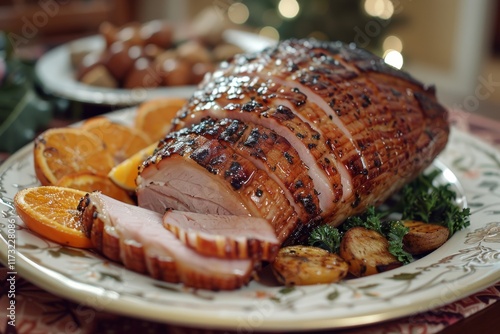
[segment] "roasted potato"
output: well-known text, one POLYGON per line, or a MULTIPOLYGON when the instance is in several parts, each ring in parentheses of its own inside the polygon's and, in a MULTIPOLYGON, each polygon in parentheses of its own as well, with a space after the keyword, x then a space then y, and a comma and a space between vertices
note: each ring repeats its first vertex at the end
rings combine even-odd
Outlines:
POLYGON ((349 272, 358 277, 372 275, 398 267, 402 265, 395 256, 390 253, 388 249, 388 242, 386 238, 378 232, 361 227, 355 227, 350 229, 345 233, 340 245, 339 255, 346 261, 349 266, 349 272))
POLYGON ((337 282, 344 278, 348 272, 348 264, 339 256, 317 247, 297 245, 298 246, 290 246, 280 249, 272 265, 272 269, 275 276, 279 282, 287 286, 300 285, 307 285, 331 283, 337 282))
POLYGON ((409 221, 403 221, 404 225, 409 228, 409 232, 403 237, 403 243, 406 251, 414 255, 426 253, 436 249, 446 242, 449 236, 449 229, 443 226, 417 221, 409 221))

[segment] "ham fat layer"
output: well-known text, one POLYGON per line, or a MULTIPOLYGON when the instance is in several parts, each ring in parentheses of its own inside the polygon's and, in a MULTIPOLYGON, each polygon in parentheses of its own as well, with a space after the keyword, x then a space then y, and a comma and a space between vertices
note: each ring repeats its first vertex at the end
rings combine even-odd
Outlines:
MULTIPOLYGON (((232 290, 240 287, 249 281, 253 268, 253 261, 248 259, 223 259, 201 255, 181 242, 177 237, 164 227, 162 214, 115 200, 98 192, 92 192, 82 199, 79 207, 86 234, 90 237, 95 248, 104 255, 111 259, 122 263, 129 269, 142 273, 146 273, 155 278, 174 283, 180 282, 189 287, 214 290, 232 290)), ((182 220, 182 213, 175 213, 176 221, 182 220)))
POLYGON ((200 254, 226 259, 253 259, 257 261, 265 260, 269 262, 273 260, 279 248, 279 243, 277 238, 273 229, 267 220, 260 218, 246 217, 242 216, 220 215, 202 214, 172 210, 168 210, 163 217, 163 225, 185 244, 200 254))

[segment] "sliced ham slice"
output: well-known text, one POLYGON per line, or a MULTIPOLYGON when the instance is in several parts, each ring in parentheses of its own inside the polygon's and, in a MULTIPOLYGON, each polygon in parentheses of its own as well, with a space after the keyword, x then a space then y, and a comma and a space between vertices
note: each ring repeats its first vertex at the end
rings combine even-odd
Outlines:
POLYGON ((255 165, 258 169, 266 171, 269 177, 274 181, 285 191, 285 195, 299 216, 301 221, 306 222, 314 218, 320 214, 318 195, 311 178, 308 174, 308 168, 301 160, 295 149, 282 137, 264 127, 249 122, 245 123, 235 120, 224 119, 217 121, 213 119, 207 118, 195 125, 172 134, 178 138, 190 134, 196 134, 212 140, 216 140, 228 146, 237 154, 255 165))
POLYGON ((115 261, 122 262, 126 268, 142 273, 146 273, 155 278, 174 283, 182 282, 186 287, 214 290, 230 290, 239 288, 249 281, 254 268, 252 260, 225 259, 203 256, 185 245, 162 225, 162 214, 115 200, 98 192, 88 193, 80 202, 79 209, 86 234, 90 237, 95 248, 104 255, 115 261))
MULTIPOLYGON (((334 155, 329 153, 319 133, 313 130, 309 124, 301 122, 299 118, 291 114, 292 117, 283 117, 282 108, 258 105, 253 98, 247 103, 240 103, 246 101, 245 97, 230 100, 230 104, 218 100, 214 101, 214 97, 204 97, 208 102, 196 100, 199 105, 192 107, 191 113, 184 117, 181 121, 177 118, 176 129, 199 123, 206 117, 217 119, 227 118, 268 128, 288 142, 297 152, 301 161, 308 167, 307 171, 310 177, 314 182, 323 214, 331 214, 335 208, 335 204, 341 200, 343 195, 343 187, 341 175, 333 163, 335 159, 334 155)), ((345 184, 349 184, 350 180, 346 179, 345 184)))
POLYGON ((200 254, 222 258, 266 260, 270 261, 274 259, 280 245, 273 228, 266 219, 240 216, 202 214, 172 210, 168 210, 163 217, 163 225, 174 234, 185 244, 200 254))
POLYGON ((211 214, 245 215, 267 219, 274 229, 281 243, 296 227, 300 220, 283 189, 275 182, 265 170, 259 169, 248 160, 237 154, 231 147, 216 140, 188 132, 181 135, 166 138, 154 155, 144 162, 140 170, 137 192, 139 206, 163 213, 169 208, 177 210, 211 214))

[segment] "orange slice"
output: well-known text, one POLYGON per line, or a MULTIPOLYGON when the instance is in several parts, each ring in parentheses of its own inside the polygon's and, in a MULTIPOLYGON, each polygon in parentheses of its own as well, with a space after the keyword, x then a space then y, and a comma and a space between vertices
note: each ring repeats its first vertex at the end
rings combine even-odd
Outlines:
POLYGON ((135 127, 146 133, 151 139, 151 141, 160 141, 171 128, 171 122, 179 110, 186 104, 187 100, 179 98, 159 98, 142 103, 137 110, 135 121, 135 127))
POLYGON ((131 157, 125 160, 116 166, 112 168, 108 175, 109 178, 118 186, 123 189, 127 191, 134 191, 136 187, 136 181, 140 164, 153 153, 158 144, 159 143, 154 143, 136 153, 131 157))
POLYGON ((78 128, 57 128, 47 130, 41 134, 35 139, 34 156, 34 160, 35 172, 37 177, 43 185, 55 185, 59 179, 66 175, 77 172, 86 171, 103 174, 107 174, 114 165, 112 157, 103 142, 95 135, 78 128))
POLYGON ((90 248, 92 245, 90 239, 86 237, 82 226, 77 208, 80 200, 86 193, 82 191, 68 188, 64 188, 52 186, 42 186, 40 187, 27 188, 20 191, 14 196, 14 204, 17 212, 28 228, 46 238, 53 241, 64 245, 81 248, 90 248))
POLYGON ((114 159, 115 164, 118 164, 143 148, 150 144, 150 140, 148 136, 138 129, 114 122, 104 117, 99 117, 85 122, 82 127, 85 130, 90 132, 95 135, 103 141, 108 149, 111 153, 114 159))
POLYGON ((85 120, 82 124, 82 128, 84 128, 92 126, 92 124, 98 124, 101 122, 106 121, 110 121, 107 117, 103 116, 95 116, 85 120))
POLYGON ((99 191, 108 196, 126 203, 135 204, 129 195, 127 191, 118 186, 109 179, 107 175, 97 174, 89 172, 81 172, 67 175, 60 179, 56 185, 58 186, 81 190, 87 192, 99 191))

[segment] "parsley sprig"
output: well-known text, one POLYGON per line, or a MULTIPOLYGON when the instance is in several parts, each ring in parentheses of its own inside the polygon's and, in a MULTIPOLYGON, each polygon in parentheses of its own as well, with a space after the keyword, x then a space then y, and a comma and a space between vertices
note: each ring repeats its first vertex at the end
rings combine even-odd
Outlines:
POLYGON ((441 225, 448 228, 450 237, 456 232, 470 225, 469 217, 471 209, 467 208, 460 209, 456 204, 456 193, 450 189, 450 184, 436 185, 434 181, 439 174, 439 170, 426 175, 421 175, 414 181, 403 188, 402 195, 401 204, 403 208, 402 215, 402 219, 407 220, 416 220, 441 225))
POLYGON ((327 224, 316 227, 311 233, 308 240, 309 245, 317 247, 322 248, 332 253, 338 253, 341 240, 341 233, 337 228, 327 224))

